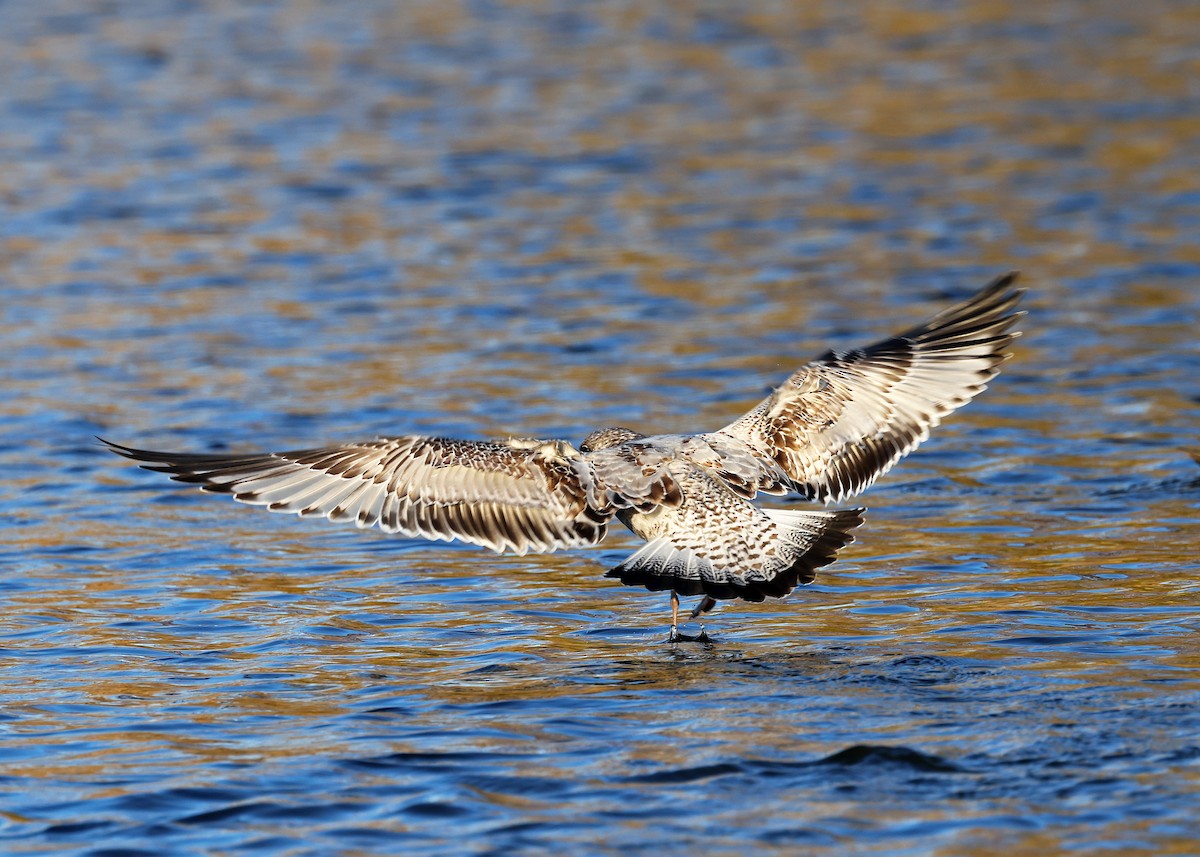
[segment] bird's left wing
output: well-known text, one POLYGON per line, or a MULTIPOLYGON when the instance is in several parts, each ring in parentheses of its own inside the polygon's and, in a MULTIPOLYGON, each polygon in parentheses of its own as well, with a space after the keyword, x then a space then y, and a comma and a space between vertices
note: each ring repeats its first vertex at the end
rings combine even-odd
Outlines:
POLYGON ((846 352, 829 352, 795 372, 784 384, 742 418, 705 438, 716 438, 728 444, 742 444, 771 466, 783 469, 793 489, 810 499, 836 502, 861 491, 929 436, 928 432, 946 416, 981 392, 1009 355, 1004 351, 1018 334, 1011 329, 1021 314, 1013 311, 1022 291, 1014 287, 1015 272, 994 281, 973 297, 938 314, 921 326, 867 347, 846 352))
POLYGON ((249 455, 189 454, 134 449, 102 440, 113 452, 139 462, 144 468, 170 474, 174 480, 202 485, 203 490, 230 494, 238 501, 263 506, 272 511, 323 517, 419 538, 464 541, 499 551, 542 552, 599 542, 613 513, 598 490, 589 463, 570 444, 560 441, 528 440, 488 442, 414 436, 402 436, 316 449, 249 455))

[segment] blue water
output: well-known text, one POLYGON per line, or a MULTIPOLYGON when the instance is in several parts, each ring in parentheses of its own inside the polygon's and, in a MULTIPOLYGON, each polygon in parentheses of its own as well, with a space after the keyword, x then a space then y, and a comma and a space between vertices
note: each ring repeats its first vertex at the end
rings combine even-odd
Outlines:
POLYGON ((0 3, 0 468, 0 850, 14 854, 771 854, 1200 853, 1200 604, 1197 464, 1200 176, 1195 167, 1200 12, 1160 0, 1113 8, 1080 3, 834 6, 561 3, 0 3), (185 451, 284 449, 397 433, 581 438, 597 426, 621 424, 659 433, 723 426, 813 355, 897 332, 1015 266, 1030 290, 1014 358, 990 389, 866 495, 867 524, 817 583, 781 602, 724 605, 706 621, 712 643, 667 644, 668 599, 603 578, 636 544, 618 533, 595 550, 517 558, 262 513, 131 468, 92 438, 185 451))

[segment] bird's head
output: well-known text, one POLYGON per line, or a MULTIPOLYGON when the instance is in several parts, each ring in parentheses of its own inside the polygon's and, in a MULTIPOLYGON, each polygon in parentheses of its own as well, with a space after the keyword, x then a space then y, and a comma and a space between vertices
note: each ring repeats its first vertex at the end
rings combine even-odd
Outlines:
POLYGON ((646 436, 625 427, 610 427, 594 431, 587 436, 580 445, 579 449, 586 453, 618 446, 631 440, 645 437, 646 436))

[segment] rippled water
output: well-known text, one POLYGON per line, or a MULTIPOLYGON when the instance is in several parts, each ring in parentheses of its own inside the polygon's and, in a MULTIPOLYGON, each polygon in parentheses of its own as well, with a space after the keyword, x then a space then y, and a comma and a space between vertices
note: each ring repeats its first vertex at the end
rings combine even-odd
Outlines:
POLYGON ((0 3, 0 467, 0 850, 13 854, 718 853, 1197 853, 1200 750, 1199 468, 1186 451, 1198 443, 1200 279, 1200 10, 1184 3, 695 3, 79 2, 0 3), (990 390, 866 495, 868 524, 818 583, 783 602, 725 605, 707 622, 713 643, 666 645, 667 599, 602 578, 635 544, 622 534, 594 551, 515 559, 274 516, 192 492, 103 453, 91 436, 182 450, 286 448, 400 432, 581 437, 614 421, 655 432, 717 428, 814 354, 895 331, 1015 266, 1031 290, 1016 356, 990 390))

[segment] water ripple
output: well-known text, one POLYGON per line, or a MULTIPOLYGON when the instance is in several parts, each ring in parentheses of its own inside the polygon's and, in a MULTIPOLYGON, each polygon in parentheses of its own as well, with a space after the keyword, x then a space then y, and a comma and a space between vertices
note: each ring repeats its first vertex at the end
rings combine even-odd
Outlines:
POLYGON ((0 201, 0 384, 0 669, 0 852, 104 855, 405 853, 438 854, 889 853, 1193 852, 1200 722, 1196 434, 1199 188, 1193 162, 1198 13, 1186 4, 872 4, 870 11, 778 5, 467 4, 365 0, 350 16, 334 4, 137 1, 118 6, 51 1, 0 5, 0 201), (117 462, 92 437, 203 451, 284 448, 391 433, 581 437, 601 424, 680 432, 726 424, 812 355, 893 332, 1014 265, 1030 288, 1015 356, 989 390, 865 496, 869 516, 857 542, 812 585, 782 603, 726 605, 706 618, 709 643, 666 644, 667 600, 602 578, 634 545, 619 534, 596 551, 517 558, 399 540, 223 504, 117 462))

